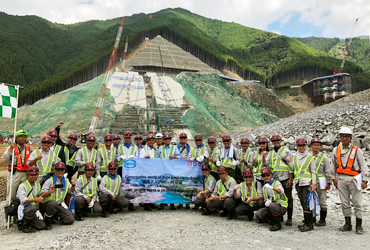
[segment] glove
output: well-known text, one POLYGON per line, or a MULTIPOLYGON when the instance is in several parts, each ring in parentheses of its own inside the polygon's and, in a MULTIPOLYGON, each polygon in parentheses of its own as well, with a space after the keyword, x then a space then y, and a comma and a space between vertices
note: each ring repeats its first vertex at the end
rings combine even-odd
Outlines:
POLYGON ((92 208, 94 204, 94 203, 93 199, 88 205, 88 208, 92 208))
POLYGON ((99 181, 100 183, 101 179, 101 176, 99 174, 96 178, 98 182, 99 181))
POLYGON ((268 183, 267 183, 263 186, 267 189, 273 190, 273 187, 268 183))
POLYGON ((200 156, 195 159, 199 162, 203 162, 204 158, 204 156, 200 156))
POLYGON ((270 203, 271 205, 272 200, 270 199, 266 201, 265 206, 268 207, 269 207, 270 203))
POLYGON ((35 214, 36 216, 39 220, 43 220, 43 217, 39 210, 37 210, 35 214))
POLYGON ((68 175, 68 173, 65 173, 64 176, 66 179, 68 175))
POLYGON ((66 202, 62 202, 61 205, 63 208, 68 209, 68 206, 64 203, 66 202))
POLYGON ((217 161, 216 164, 216 166, 219 166, 217 167, 221 166, 221 162, 219 161, 217 161))
POLYGON ((131 155, 127 158, 132 159, 135 157, 132 155, 131 155))
POLYGON ((196 159, 194 158, 190 158, 191 161, 192 159, 192 161, 196 159))
POLYGON ((120 156, 120 159, 124 161, 127 159, 126 156, 120 156))
POLYGON ((237 161, 233 160, 232 161, 232 165, 235 166, 237 165, 237 161))

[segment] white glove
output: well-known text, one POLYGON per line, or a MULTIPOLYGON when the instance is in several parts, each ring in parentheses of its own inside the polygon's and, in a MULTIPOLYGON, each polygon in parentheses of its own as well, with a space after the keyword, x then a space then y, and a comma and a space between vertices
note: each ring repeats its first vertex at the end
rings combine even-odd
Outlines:
POLYGON ((93 199, 88 205, 88 208, 92 208, 94 204, 94 203, 93 199))
POLYGON ((273 190, 273 187, 268 183, 267 183, 263 186, 267 189, 273 190))
POLYGON ((269 207, 270 203, 271 205, 272 200, 270 199, 266 201, 265 206, 268 207, 269 207))
POLYGON ((68 173, 65 173, 64 176, 66 179, 68 175, 68 173))
POLYGON ((219 161, 217 161, 216 164, 216 166, 219 166, 217 167, 221 166, 221 162, 219 161))
POLYGON ((204 156, 200 156, 195 159, 199 162, 203 162, 204 158, 204 156))
POLYGON ((124 161, 127 159, 126 156, 122 155, 124 156, 120 156, 120 159, 124 161))
POLYGON ((232 165, 235 166, 237 165, 237 161, 233 160, 232 161, 232 165))
POLYGON ((196 159, 194 158, 190 158, 191 161, 192 159, 192 161, 196 159))
POLYGON ((127 158, 132 159, 134 158, 134 155, 131 155, 127 158))
POLYGON ((61 205, 63 208, 68 209, 68 206, 64 203, 66 202, 62 202, 61 205))
POLYGON ((37 210, 35 214, 36 216, 39 220, 43 220, 43 217, 39 210, 37 210))
POLYGON ((97 181, 99 181, 100 183, 101 179, 101 176, 99 175, 97 176, 96 177, 97 181))

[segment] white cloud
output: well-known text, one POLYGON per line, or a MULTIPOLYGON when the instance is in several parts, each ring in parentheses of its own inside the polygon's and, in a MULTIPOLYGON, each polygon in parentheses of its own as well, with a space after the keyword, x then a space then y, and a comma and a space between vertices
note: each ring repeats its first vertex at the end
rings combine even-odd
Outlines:
POLYGON ((37 15, 53 22, 66 23, 72 23, 95 19, 109 19, 125 15, 129 16, 136 13, 151 13, 166 8, 171 8, 180 7, 209 18, 218 19, 225 21, 233 21, 241 24, 250 27, 266 30, 271 23, 278 21, 283 25, 291 20, 292 14, 300 14, 300 21, 306 22, 315 27, 322 30, 322 35, 330 37, 347 37, 350 35, 354 21, 358 16, 359 20, 354 35, 370 34, 370 1, 366 0, 329 0, 325 1, 319 0, 304 1, 290 0, 200 0, 134 0, 65 0, 61 1, 49 0, 1 0, 1 4, 0 11, 15 15, 37 15))

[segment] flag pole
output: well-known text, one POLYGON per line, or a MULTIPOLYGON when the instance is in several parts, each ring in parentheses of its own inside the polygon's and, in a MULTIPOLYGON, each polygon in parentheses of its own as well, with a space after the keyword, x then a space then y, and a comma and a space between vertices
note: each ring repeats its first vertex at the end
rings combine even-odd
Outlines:
MULTIPOLYGON (((13 178, 14 153, 14 149, 13 147, 12 156, 11 166, 10 177, 9 194, 9 198, 8 196, 9 201, 8 205, 10 205, 11 201, 12 184, 13 178)), ((19 85, 16 85, 15 88, 17 92, 16 105, 16 111, 14 124, 13 137, 13 142, 15 142, 16 131, 16 127, 18 111, 18 103, 19 89, 19 85)), ((10 217, 8 214, 8 220, 7 229, 9 229, 10 223, 10 217)), ((16 144, 15 146, 17 146, 16 144)))

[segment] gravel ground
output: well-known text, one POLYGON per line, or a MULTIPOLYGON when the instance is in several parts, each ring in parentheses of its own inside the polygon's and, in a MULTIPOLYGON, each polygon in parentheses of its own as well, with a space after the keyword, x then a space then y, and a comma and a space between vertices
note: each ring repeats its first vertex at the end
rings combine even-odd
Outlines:
MULTIPOLYGON (((283 224, 282 230, 277 232, 270 232, 267 224, 259 224, 247 221, 245 216, 241 216, 231 222, 215 214, 210 216, 202 216, 200 211, 183 210, 172 211, 167 208, 161 211, 146 212, 140 207, 134 212, 124 211, 106 218, 95 217, 87 218, 82 222, 76 221, 72 226, 63 226, 57 223, 51 231, 43 231, 32 234, 24 234, 18 231, 14 225, 8 231, 6 230, 4 216, 0 216, 0 235, 1 249, 29 249, 33 248, 44 249, 79 249, 83 248, 94 249, 202 249, 210 248, 215 249, 231 248, 236 249, 248 248, 263 249, 368 249, 370 217, 368 211, 370 205, 369 196, 370 190, 364 191, 364 205, 365 209, 363 221, 364 235, 356 235, 354 231, 344 233, 339 231, 338 227, 342 226, 344 219, 340 207, 340 202, 337 191, 333 189, 329 194, 328 204, 329 209, 326 227, 315 227, 314 231, 303 233, 299 232, 297 226, 303 218, 296 193, 295 207, 293 219, 293 227, 287 227, 283 224)), ((4 202, 0 202, 0 211, 3 211, 4 202)))

